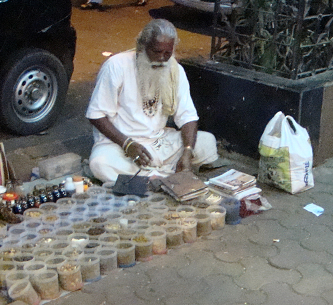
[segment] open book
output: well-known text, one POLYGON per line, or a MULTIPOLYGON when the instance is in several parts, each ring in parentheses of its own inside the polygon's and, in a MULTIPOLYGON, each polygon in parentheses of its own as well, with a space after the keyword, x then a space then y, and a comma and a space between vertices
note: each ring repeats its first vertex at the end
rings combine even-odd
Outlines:
POLYGON ((236 192, 242 189, 249 188, 247 187, 255 186, 256 182, 256 178, 253 176, 234 169, 230 169, 230 170, 216 177, 209 179, 209 183, 214 186, 216 186, 226 190, 230 192, 236 192))

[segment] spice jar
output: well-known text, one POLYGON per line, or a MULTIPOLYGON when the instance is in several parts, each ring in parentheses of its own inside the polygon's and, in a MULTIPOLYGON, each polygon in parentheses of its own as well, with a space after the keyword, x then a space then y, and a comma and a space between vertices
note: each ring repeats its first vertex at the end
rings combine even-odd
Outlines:
POLYGON ((84 282, 92 282, 97 281, 101 278, 100 271, 100 259, 98 255, 90 254, 86 255, 82 258, 81 258, 79 262, 81 267, 82 278, 84 282))
POLYGON ((79 263, 72 261, 68 261, 57 268, 58 273, 59 277, 60 286, 65 290, 70 291, 75 291, 80 289, 84 286, 83 285, 81 270, 79 263))
POLYGON ((13 300, 18 301, 22 301, 28 304, 29 305, 38 305, 40 302, 40 297, 34 289, 31 284, 28 280, 23 280, 21 281, 13 284, 10 288, 8 292, 9 295, 13 300))
POLYGON ((72 234, 68 236, 68 241, 70 242, 72 246, 78 246, 82 248, 84 248, 89 241, 89 235, 84 233, 72 233, 72 234))
POLYGON ((99 237, 106 232, 104 228, 102 227, 96 227, 94 226, 90 228, 87 232, 88 236, 89 234, 89 239, 92 240, 98 240, 99 237))
POLYGON ((181 225, 171 224, 170 224, 165 227, 166 231, 166 235, 167 247, 169 248, 173 248, 179 246, 183 244, 183 231, 181 225))
POLYGON ((59 297, 61 293, 60 290, 58 278, 58 274, 56 270, 45 270, 36 276, 35 281, 35 289, 43 300, 46 300, 55 299, 59 297))
POLYGON ((25 272, 22 270, 15 270, 8 272, 6 275, 6 282, 7 290, 9 290, 9 289, 14 283, 19 282, 23 280, 29 280, 29 275, 25 272))
POLYGON ((137 261, 142 261, 144 262, 152 260, 153 256, 153 239, 142 234, 140 234, 133 238, 133 241, 135 245, 135 257, 137 261))
POLYGON ((165 254, 167 253, 166 240, 166 232, 164 228, 156 226, 148 230, 147 229, 146 236, 152 238, 153 242, 153 254, 165 254))
POLYGON ((9 261, 0 261, 0 286, 1 288, 5 288, 6 286, 6 278, 7 274, 8 274, 12 271, 17 270, 16 267, 16 266, 13 262, 9 261))
POLYGON ((207 235, 211 233, 212 229, 210 217, 211 216, 207 213, 198 213, 200 214, 196 214, 195 217, 197 220, 197 234, 198 236, 202 236, 207 235))
POLYGON ((36 261, 38 262, 32 261, 34 262, 30 262, 24 265, 24 270, 29 276, 29 280, 34 288, 35 289, 36 289, 35 280, 38 275, 42 272, 47 270, 47 266, 45 262, 41 261, 36 261))
POLYGON ((101 248, 96 251, 96 255, 98 255, 100 259, 100 269, 101 275, 105 275, 109 273, 111 271, 117 268, 117 252, 116 248, 107 246, 101 248))
POLYGON ((90 240, 86 246, 85 246, 83 250, 85 255, 92 254, 94 254, 98 249, 102 247, 101 242, 97 240, 91 240, 91 242, 90 240))
POLYGON ((185 243, 192 243, 196 241, 197 239, 197 219, 196 219, 192 217, 188 217, 181 220, 181 224, 183 231, 183 239, 185 243))
POLYGON ((207 212, 210 214, 211 222, 212 229, 215 230, 222 229, 225 225, 226 210, 224 207, 217 205, 213 205, 207 208, 207 212))
POLYGON ((106 233, 101 236, 100 236, 98 240, 100 241, 102 246, 113 246, 119 242, 120 240, 120 239, 119 235, 110 233, 106 233))
POLYGON ((117 257, 118 267, 121 268, 126 268, 131 267, 135 265, 135 244, 131 241, 120 241, 119 243, 115 245, 115 246, 117 250, 117 257))
POLYGON ((54 256, 49 258, 45 260, 45 263, 47 267, 47 269, 52 270, 53 270, 57 271, 58 267, 62 266, 63 264, 67 262, 68 258, 64 255, 54 255, 54 256))
POLYGON ((18 270, 22 270, 24 269, 24 265, 28 263, 29 262, 33 262, 35 259, 33 255, 28 253, 21 253, 13 256, 13 261, 16 265, 18 270))

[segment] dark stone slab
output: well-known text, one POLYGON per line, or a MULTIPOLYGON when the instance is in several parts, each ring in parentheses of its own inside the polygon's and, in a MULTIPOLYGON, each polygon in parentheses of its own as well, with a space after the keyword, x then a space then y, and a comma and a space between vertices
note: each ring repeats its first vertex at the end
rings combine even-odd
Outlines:
POLYGON ((266 125, 276 112, 281 111, 287 115, 292 115, 299 124, 308 130, 314 150, 314 163, 317 164, 333 156, 332 138, 328 135, 333 131, 331 120, 333 112, 332 99, 332 88, 333 72, 326 72, 309 78, 297 80, 291 80, 216 62, 197 59, 187 59, 181 61, 190 82, 192 96, 200 117, 200 129, 212 132, 219 140, 223 139, 230 150, 259 159, 258 148, 259 141, 266 125))

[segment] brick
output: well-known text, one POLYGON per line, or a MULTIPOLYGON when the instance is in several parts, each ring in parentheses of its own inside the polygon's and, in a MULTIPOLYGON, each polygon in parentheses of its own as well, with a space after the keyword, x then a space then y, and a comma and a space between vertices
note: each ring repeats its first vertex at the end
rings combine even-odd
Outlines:
POLYGON ((47 180, 51 180, 67 175, 73 174, 81 171, 81 156, 73 153, 68 153, 61 155, 43 160, 38 162, 38 166, 40 171, 40 177, 47 180))

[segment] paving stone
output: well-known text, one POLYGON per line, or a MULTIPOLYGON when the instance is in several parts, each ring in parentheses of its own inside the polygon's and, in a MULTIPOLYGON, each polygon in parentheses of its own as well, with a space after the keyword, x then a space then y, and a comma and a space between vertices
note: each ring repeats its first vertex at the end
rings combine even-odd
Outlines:
POLYGON ((296 270, 300 272, 302 276, 302 278, 300 282, 292 285, 293 289, 300 294, 308 295, 313 296, 321 296, 322 293, 333 289, 333 275, 326 270, 322 265, 318 264, 310 263, 306 264, 299 265, 296 270))
POLYGON ((316 297, 307 296, 298 294, 293 291, 289 285, 285 283, 271 283, 264 285, 261 289, 267 296, 267 300, 265 301, 265 305, 289 304, 316 305, 327 305, 328 303, 323 299, 316 297))
POLYGON ((326 251, 330 253, 331 254, 333 254, 333 245, 331 241, 333 237, 333 233, 327 226, 323 225, 311 225, 313 226, 309 226, 305 229, 311 234, 309 236, 305 238, 300 241, 301 246, 307 249, 315 251, 326 251))
POLYGON ((333 290, 329 290, 331 291, 326 291, 323 293, 321 295, 322 298, 327 301, 327 304, 332 304, 333 296, 333 290))
POLYGON ((285 239, 298 240, 305 237, 309 235, 309 233, 299 228, 295 228, 287 229, 280 225, 277 221, 271 220, 264 220, 260 221, 256 221, 256 225, 259 229, 258 234, 253 235, 249 237, 249 240, 257 244, 264 245, 272 245, 275 239, 281 240, 285 239))
POLYGON ((274 244, 269 246, 265 245, 261 245, 255 244, 248 240, 244 242, 239 242, 236 240, 229 241, 224 241, 223 251, 215 252, 215 257, 225 262, 238 262, 243 258, 256 256, 264 258, 275 256, 277 253, 277 249, 274 244))
POLYGON ((268 258, 269 263, 278 268, 285 269, 296 269, 296 267, 304 263, 311 263, 328 264, 333 260, 333 256, 323 251, 322 252, 316 251, 312 251, 305 249, 301 247, 298 241, 288 240, 282 240, 274 245, 279 249, 279 253, 275 256, 268 258))
POLYGON ((294 270, 282 270, 275 268, 268 264, 267 260, 257 257, 253 257, 251 258, 244 258, 241 262, 245 269, 244 274, 239 277, 234 278, 235 283, 242 288, 247 289, 253 290, 258 289, 264 285, 269 283, 278 282, 284 282, 290 284, 294 284, 300 281, 301 276, 300 273, 294 270))

